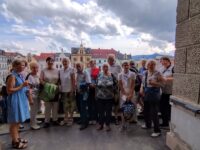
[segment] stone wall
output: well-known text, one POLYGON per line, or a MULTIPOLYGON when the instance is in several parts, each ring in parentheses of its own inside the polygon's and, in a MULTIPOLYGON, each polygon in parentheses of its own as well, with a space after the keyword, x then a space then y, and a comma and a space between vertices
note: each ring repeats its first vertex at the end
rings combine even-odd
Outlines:
POLYGON ((173 95, 171 98, 172 103, 171 124, 171 131, 167 135, 167 144, 171 149, 176 150, 180 149, 186 150, 190 149, 195 150, 200 150, 200 115, 200 56, 200 0, 178 0, 177 13, 176 43, 175 64, 175 70, 173 91, 173 95))

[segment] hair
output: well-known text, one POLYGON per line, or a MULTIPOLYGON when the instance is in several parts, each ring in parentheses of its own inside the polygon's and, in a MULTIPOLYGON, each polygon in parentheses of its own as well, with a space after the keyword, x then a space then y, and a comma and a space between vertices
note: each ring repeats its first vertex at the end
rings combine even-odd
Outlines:
POLYGON ((79 65, 83 68, 83 63, 79 62, 77 62, 76 64, 76 68, 78 64, 79 65))
POLYGON ((109 64, 108 63, 104 63, 102 66, 102 67, 106 66, 109 67, 109 64))
POLYGON ((126 60, 122 62, 122 66, 125 66, 123 65, 127 64, 129 65, 129 61, 126 60))
POLYGON ((115 55, 113 54, 109 54, 107 58, 107 60, 112 59, 115 61, 115 55))
POLYGON ((155 65, 156 65, 156 61, 152 59, 150 60, 148 60, 147 64, 147 68, 149 64, 152 63, 155 65))
POLYGON ((169 59, 170 58, 165 56, 161 58, 161 60, 165 60, 169 62, 171 65, 171 60, 169 59))
POLYGON ((135 63, 132 59, 131 61, 130 59, 129 64, 134 64, 135 66, 135 63))
POLYGON ((53 60, 55 60, 51 57, 47 57, 46 60, 46 62, 53 60))
POLYGON ((143 63, 143 62, 146 63, 148 61, 145 60, 140 61, 143 63))
POLYGON ((25 63, 25 66, 27 66, 27 64, 26 60, 22 59, 15 59, 12 63, 12 70, 18 66, 22 63, 25 63))
POLYGON ((69 58, 70 57, 64 57, 62 60, 62 63, 65 59, 69 64, 71 62, 69 58))
POLYGON ((96 61, 97 60, 93 59, 88 62, 90 63, 96 63, 96 61))
POLYGON ((35 62, 30 62, 29 67, 30 65, 30 69, 31 69, 35 66, 38 66, 38 63, 34 61, 35 62))

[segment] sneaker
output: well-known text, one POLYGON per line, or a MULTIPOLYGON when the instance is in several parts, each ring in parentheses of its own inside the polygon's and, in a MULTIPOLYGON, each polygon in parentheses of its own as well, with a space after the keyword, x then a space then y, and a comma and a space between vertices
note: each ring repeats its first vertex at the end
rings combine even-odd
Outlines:
POLYGON ((120 128, 120 132, 122 132, 126 130, 127 130, 127 126, 124 125, 120 128))
POLYGON ((60 126, 63 126, 67 124, 68 122, 65 120, 64 120, 60 122, 60 126))
POLYGON ((24 127, 21 123, 19 126, 20 131, 22 129, 24 129, 24 127))
POLYGON ((144 124, 140 127, 143 129, 150 129, 152 127, 148 127, 144 124))
POLYGON ((42 122, 43 121, 37 120, 37 124, 41 124, 42 122))
POLYGON ((40 128, 40 126, 35 124, 36 125, 31 125, 31 129, 34 130, 39 130, 40 128))
POLYGON ((106 126, 106 130, 107 132, 111 131, 111 130, 110 126, 106 126))
POLYGON ((88 126, 89 125, 80 125, 82 126, 78 129, 82 130, 86 129, 88 126))
POLYGON ((103 129, 103 125, 97 125, 99 126, 95 129, 99 131, 103 129))
POLYGON ((159 132, 155 132, 151 134, 151 137, 157 137, 161 135, 161 133, 159 132))
POLYGON ((119 121, 116 117, 115 121, 115 125, 119 125, 119 121))
POLYGON ((49 128, 50 127, 50 123, 45 123, 44 126, 44 128, 49 128))
POLYGON ((61 124, 57 121, 54 121, 52 122, 53 126, 57 126, 61 124))

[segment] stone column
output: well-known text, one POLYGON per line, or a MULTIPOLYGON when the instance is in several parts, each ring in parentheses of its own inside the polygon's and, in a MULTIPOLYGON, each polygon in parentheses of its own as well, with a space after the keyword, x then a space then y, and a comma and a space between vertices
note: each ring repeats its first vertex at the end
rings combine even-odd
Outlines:
POLYGON ((200 150, 200 0, 178 0, 177 15, 176 41, 175 66, 175 70, 173 91, 173 95, 171 98, 172 109, 171 118, 171 131, 167 135, 167 144, 171 149, 176 150, 186 150, 190 149, 195 150, 200 150))

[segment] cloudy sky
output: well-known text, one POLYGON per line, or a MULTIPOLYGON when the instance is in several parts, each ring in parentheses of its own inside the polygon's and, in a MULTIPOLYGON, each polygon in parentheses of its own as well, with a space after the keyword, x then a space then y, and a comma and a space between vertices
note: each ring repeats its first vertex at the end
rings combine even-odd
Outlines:
POLYGON ((177 0, 37 0, 0 0, 0 49, 10 50, 25 53, 29 52, 33 53, 46 52, 59 52, 62 47, 66 52, 70 52, 71 47, 76 47, 80 45, 81 39, 85 47, 98 48, 113 48, 122 52, 134 55, 143 54, 150 54, 155 52, 172 54, 175 49, 174 49, 176 18, 176 12, 177 0))

